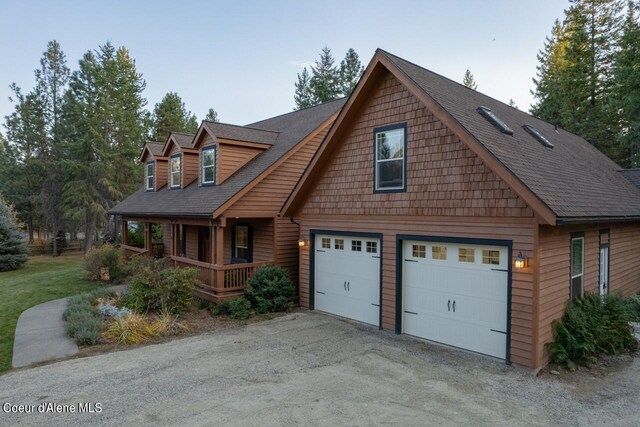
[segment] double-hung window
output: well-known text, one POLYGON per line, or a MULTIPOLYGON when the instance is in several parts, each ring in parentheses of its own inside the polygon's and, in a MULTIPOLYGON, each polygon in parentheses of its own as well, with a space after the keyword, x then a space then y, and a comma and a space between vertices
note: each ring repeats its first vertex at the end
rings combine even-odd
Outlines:
POLYGON ((406 179, 405 175, 406 165, 406 124, 401 124, 382 128, 374 129, 374 142, 375 146, 374 165, 374 188, 376 192, 385 192, 404 191, 406 188, 406 179))
POLYGON ((153 191, 154 189, 155 162, 153 161, 146 163, 145 173, 146 177, 146 190, 149 191, 153 191))
POLYGON ((581 297, 583 293, 584 263, 584 235, 576 234, 571 237, 571 252, 570 257, 571 262, 570 269, 571 280, 570 287, 570 295, 571 299, 581 297))
POLYGON ((234 255, 236 259, 241 260, 248 262, 251 262, 250 258, 249 243, 250 238, 249 235, 249 227, 244 225, 236 225, 235 230, 235 251, 234 255))
POLYGON ((202 169, 201 173, 202 181, 201 181, 203 185, 211 185, 215 184, 216 166, 216 147, 214 146, 202 148, 202 169))
POLYGON ((181 154, 170 157, 170 184, 171 188, 177 188, 181 186, 181 154))

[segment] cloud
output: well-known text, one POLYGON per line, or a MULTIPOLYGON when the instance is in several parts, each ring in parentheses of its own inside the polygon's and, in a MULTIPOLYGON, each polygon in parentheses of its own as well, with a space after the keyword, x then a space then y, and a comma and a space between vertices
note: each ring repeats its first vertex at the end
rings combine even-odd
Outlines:
POLYGON ((310 61, 298 60, 292 60, 288 61, 289 66, 290 65, 301 68, 301 69, 307 67, 305 68, 310 68, 310 66, 314 65, 314 62, 310 61))

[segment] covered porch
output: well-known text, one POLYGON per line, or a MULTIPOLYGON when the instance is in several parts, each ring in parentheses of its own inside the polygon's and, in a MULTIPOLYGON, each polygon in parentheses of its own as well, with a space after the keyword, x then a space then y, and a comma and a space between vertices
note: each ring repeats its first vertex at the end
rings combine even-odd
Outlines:
POLYGON ((196 291, 196 296, 215 302, 243 294, 247 281, 262 266, 274 263, 274 218, 241 218, 227 219, 223 217, 217 220, 153 218, 122 218, 122 246, 126 257, 141 256, 168 257, 173 267, 196 268, 199 272, 199 279, 202 284, 196 291), (143 238, 132 239, 138 230, 142 230, 143 238), (158 226, 162 231, 162 237, 158 237, 158 226))

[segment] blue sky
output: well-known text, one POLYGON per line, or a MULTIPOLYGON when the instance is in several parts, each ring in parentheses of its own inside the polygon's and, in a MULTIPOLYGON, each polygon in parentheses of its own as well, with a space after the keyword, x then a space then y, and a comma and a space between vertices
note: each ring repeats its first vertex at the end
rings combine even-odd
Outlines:
POLYGON ((292 110, 295 75, 315 59, 323 46, 330 46, 338 62, 352 46, 366 66, 377 46, 459 82, 469 67, 478 81, 478 90, 505 102, 513 98, 520 109, 527 109, 532 101, 530 91, 537 61, 536 56, 557 17, 561 18, 569 2, 560 0, 410 1, 224 1, 63 1, 0 0, 0 118, 11 112, 9 84, 13 82, 24 88, 32 87, 34 70, 48 40, 57 39, 66 53, 70 68, 74 69, 82 53, 107 41, 128 47, 147 83, 146 96, 149 110, 167 91, 176 91, 200 120, 209 108, 214 106, 223 122, 244 124, 292 110))

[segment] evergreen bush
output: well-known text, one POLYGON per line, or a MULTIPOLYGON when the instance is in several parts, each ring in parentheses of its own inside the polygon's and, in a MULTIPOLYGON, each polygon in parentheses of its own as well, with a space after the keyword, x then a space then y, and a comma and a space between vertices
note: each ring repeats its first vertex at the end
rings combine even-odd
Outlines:
POLYGON ((27 261, 28 251, 28 241, 21 235, 20 226, 13 208, 0 195, 0 271, 6 271, 15 270, 27 261))
POLYGON ((99 247, 92 248, 85 256, 85 269, 86 275, 89 280, 101 280, 101 269, 105 267, 109 269, 109 282, 117 281, 123 278, 126 272, 125 267, 124 255, 121 250, 109 244, 106 244, 99 247))
POLYGON ((268 265, 258 269, 255 275, 247 281, 247 288, 245 294, 246 299, 250 302, 252 308, 258 313, 274 312, 287 310, 292 307, 295 294, 295 289, 286 270, 277 266, 268 265))

